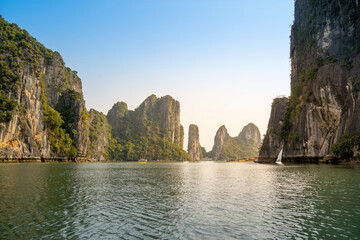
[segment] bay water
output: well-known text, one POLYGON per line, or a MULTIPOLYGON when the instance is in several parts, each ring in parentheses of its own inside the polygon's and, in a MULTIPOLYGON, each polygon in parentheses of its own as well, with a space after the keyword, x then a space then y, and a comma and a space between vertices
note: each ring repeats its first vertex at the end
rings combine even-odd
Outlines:
POLYGON ((150 163, 145 164, 129 163, 66 163, 32 164, 0 164, 0 239, 360 239, 360 165, 281 165, 246 163, 207 162, 189 163, 150 163))

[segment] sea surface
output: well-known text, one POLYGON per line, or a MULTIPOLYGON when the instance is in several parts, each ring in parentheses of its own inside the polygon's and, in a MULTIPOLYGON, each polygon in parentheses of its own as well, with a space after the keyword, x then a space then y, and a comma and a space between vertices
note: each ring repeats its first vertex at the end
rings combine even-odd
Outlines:
POLYGON ((145 164, 129 163, 0 164, 0 239, 360 239, 360 165, 273 165, 249 163, 199 162, 201 163, 149 163, 145 164))

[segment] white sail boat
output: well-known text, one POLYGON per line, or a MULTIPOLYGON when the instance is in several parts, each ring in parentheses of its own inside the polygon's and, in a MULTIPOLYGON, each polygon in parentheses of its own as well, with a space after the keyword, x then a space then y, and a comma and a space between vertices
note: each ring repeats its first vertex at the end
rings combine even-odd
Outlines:
POLYGON ((280 152, 281 153, 279 153, 275 163, 281 165, 282 164, 283 150, 283 145, 280 152))

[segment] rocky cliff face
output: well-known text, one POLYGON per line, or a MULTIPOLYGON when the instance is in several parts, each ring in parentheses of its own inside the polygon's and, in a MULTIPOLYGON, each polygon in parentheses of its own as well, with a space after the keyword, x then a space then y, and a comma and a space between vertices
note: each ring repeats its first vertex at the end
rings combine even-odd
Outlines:
POLYGON ((124 102, 118 102, 113 105, 113 107, 108 111, 107 118, 108 122, 112 128, 112 134, 116 136, 121 134, 121 131, 124 131, 124 128, 126 128, 128 124, 127 123, 127 119, 126 117, 129 111, 128 110, 127 104, 124 102))
POLYGON ((137 115, 138 121, 143 122, 149 120, 157 124, 161 130, 161 134, 169 141, 174 144, 181 147, 183 146, 183 134, 181 129, 182 127, 180 123, 180 103, 168 95, 160 98, 158 98, 154 95, 150 95, 135 111, 135 115, 137 115))
POLYGON ((197 161, 202 159, 202 151, 199 139, 199 130, 197 125, 193 124, 192 123, 189 127, 188 144, 188 152, 191 157, 192 160, 197 161))
MULTIPOLYGON (((332 148, 344 133, 348 133, 357 139, 360 134, 360 76, 360 10, 358 0, 342 1, 338 0, 328 1, 296 0, 295 5, 295 19, 292 27, 291 42, 292 73, 291 80, 291 94, 280 132, 281 138, 281 144, 284 144, 284 161, 316 161, 335 157, 332 148)), ((279 144, 278 140, 274 142, 264 142, 260 155, 274 160, 279 144)), ((356 140, 352 147, 352 151, 356 154, 359 148, 356 140)), ((269 121, 269 128, 277 129, 277 122, 274 126, 269 121)), ((277 118, 272 115, 269 120, 277 118)))
POLYGON ((170 96, 165 96, 158 99, 155 95, 151 95, 134 110, 128 110, 125 103, 116 103, 109 112, 107 116, 109 123, 112 127, 112 135, 117 141, 117 143, 122 145, 124 150, 122 150, 123 154, 118 154, 120 147, 110 147, 112 154, 109 154, 114 158, 119 158, 129 160, 133 160, 141 158, 158 159, 165 159, 176 160, 189 158, 188 154, 182 149, 183 145, 184 132, 180 122, 180 104, 170 96), (132 149, 136 150, 134 154, 128 154, 132 149))
POLYGON ((89 153, 90 159, 97 160, 107 160, 108 156, 107 152, 107 148, 110 143, 111 135, 110 130, 110 126, 106 117, 104 114, 93 109, 89 110, 89 117, 88 121, 90 133, 89 135, 90 145, 89 149, 90 149, 89 153))
POLYGON ((81 82, 74 71, 66 67, 59 53, 47 49, 33 38, 24 30, 20 29, 14 24, 10 24, 1 18, 0 23, 1 36, 0 51, 0 73, 1 77, 0 102, 0 159, 6 161, 21 160, 33 160, 61 158, 66 159, 83 158, 87 153, 88 145, 87 114, 83 98, 81 82), (73 103, 71 116, 62 116, 59 109, 70 102, 73 103), (76 99, 70 99, 73 95, 77 95, 76 99))
POLYGON ((254 146, 259 147, 261 142, 261 136, 260 132, 258 128, 255 124, 251 123, 248 124, 248 125, 244 127, 238 136, 238 141, 246 143, 253 143, 254 146))
POLYGON ((254 157, 258 155, 258 150, 261 140, 261 135, 259 130, 255 124, 251 123, 246 126, 242 130, 237 137, 231 137, 228 133, 226 128, 224 125, 219 128, 216 134, 214 141, 214 145, 212 151, 212 156, 213 160, 236 160, 240 158, 247 157, 254 157))
POLYGON ((181 147, 183 146, 183 131, 180 122, 180 104, 169 95, 159 98, 154 95, 151 95, 133 111, 128 110, 126 103, 122 102, 116 103, 108 112, 107 116, 109 123, 113 128, 113 134, 125 138, 131 133, 134 124, 139 128, 143 129, 152 125, 156 126, 159 130, 159 132, 165 139, 174 144, 181 147))
POLYGON ((285 115, 286 110, 289 104, 289 99, 285 97, 277 98, 273 100, 272 106, 271 113, 266 134, 259 152, 259 159, 269 162, 275 162, 277 157, 281 150, 283 144, 282 143, 281 135, 282 125, 284 121, 285 115))
POLYGON ((214 141, 214 145, 212 151, 212 156, 213 160, 217 160, 222 159, 221 156, 220 156, 223 151, 224 146, 229 142, 231 138, 226 129, 225 125, 222 125, 218 130, 215 136, 214 141))
POLYGON ((63 126, 64 129, 73 134, 73 138, 77 149, 77 158, 86 158, 88 153, 89 147, 89 136, 88 119, 88 115, 87 111, 85 107, 85 102, 83 98, 81 93, 77 92, 74 90, 65 90, 59 98, 55 108, 61 115, 64 121, 63 126))
POLYGON ((136 160, 140 158, 182 160, 191 158, 183 149, 184 131, 180 123, 180 104, 170 96, 158 98, 154 95, 149 96, 138 108, 133 111, 128 110, 126 103, 122 102, 116 103, 106 117, 93 109, 89 115, 86 109, 83 97, 81 81, 76 72, 65 66, 64 62, 59 53, 51 51, 38 42, 24 30, 18 28, 16 24, 10 24, 0 17, 0 130, 0 161, 21 161, 25 160, 40 161, 62 160, 60 161, 93 159, 102 160, 108 157, 117 160, 136 160))

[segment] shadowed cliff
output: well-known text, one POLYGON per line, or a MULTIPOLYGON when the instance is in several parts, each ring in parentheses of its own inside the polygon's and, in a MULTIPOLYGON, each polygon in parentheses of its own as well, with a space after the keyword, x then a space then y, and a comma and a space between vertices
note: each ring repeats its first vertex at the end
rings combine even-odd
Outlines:
POLYGON ((280 146, 284 145, 284 161, 315 161, 357 156, 359 147, 360 123, 360 28, 360 10, 358 1, 353 0, 345 1, 336 0, 330 1, 296 0, 295 5, 295 17, 291 35, 291 58, 292 62, 291 77, 291 95, 287 103, 283 101, 279 104, 274 104, 269 123, 266 137, 260 152, 260 158, 266 161, 274 161, 280 150, 280 146), (281 105, 287 111, 282 111, 277 108, 281 105), (279 131, 279 120, 281 120, 281 128, 279 131))

